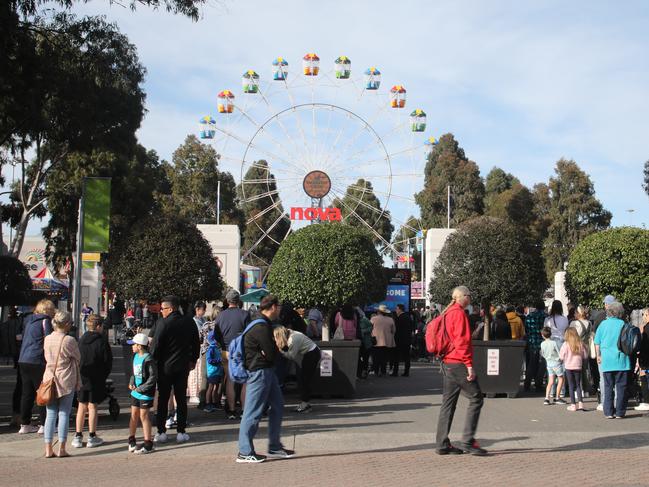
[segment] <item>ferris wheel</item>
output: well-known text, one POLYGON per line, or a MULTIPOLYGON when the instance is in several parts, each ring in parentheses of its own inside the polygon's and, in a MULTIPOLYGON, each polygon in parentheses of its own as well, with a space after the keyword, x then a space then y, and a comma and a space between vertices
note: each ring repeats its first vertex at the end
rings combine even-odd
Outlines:
POLYGON ((241 77, 241 90, 237 93, 228 88, 217 93, 216 116, 204 116, 199 121, 199 135, 203 142, 212 143, 219 154, 221 166, 239 176, 241 204, 258 204, 254 214, 248 215, 246 224, 257 226, 259 238, 246 247, 242 261, 255 254, 255 249, 265 241, 271 241, 278 245, 292 230, 316 221, 341 220, 367 228, 372 234, 379 250, 398 258, 404 253, 398 236, 394 238, 379 230, 387 218, 396 226, 406 227, 418 234, 422 228, 413 228, 406 218, 419 213, 413 197, 422 180, 426 153, 437 140, 432 136, 426 136, 427 116, 423 108, 406 109, 407 91, 402 84, 394 84, 388 91, 382 83, 382 72, 375 67, 363 69, 360 76, 354 77, 351 60, 345 56, 336 57, 329 69, 322 69, 319 57, 314 53, 307 53, 295 71, 282 56, 272 61, 267 79, 253 70, 246 70, 241 77))

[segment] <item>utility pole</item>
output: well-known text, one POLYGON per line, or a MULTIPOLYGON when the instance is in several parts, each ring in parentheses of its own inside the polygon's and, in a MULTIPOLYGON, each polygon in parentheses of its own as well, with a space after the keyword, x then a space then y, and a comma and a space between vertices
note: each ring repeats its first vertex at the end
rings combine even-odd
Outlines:
POLYGON ((448 185, 447 188, 447 228, 450 229, 450 217, 451 213, 450 206, 451 202, 450 191, 450 185, 448 185))
POLYGON ((218 226, 220 223, 220 195, 221 183, 220 179, 217 183, 217 199, 216 218, 216 222, 218 226))
POLYGON ((85 205, 86 179, 84 178, 82 182, 82 194, 79 203, 79 212, 77 238, 77 245, 74 266, 74 279, 73 302, 73 322, 79 335, 85 332, 82 328, 80 319, 81 309, 81 294, 82 272, 83 265, 82 262, 82 254, 84 234, 84 217, 85 205))

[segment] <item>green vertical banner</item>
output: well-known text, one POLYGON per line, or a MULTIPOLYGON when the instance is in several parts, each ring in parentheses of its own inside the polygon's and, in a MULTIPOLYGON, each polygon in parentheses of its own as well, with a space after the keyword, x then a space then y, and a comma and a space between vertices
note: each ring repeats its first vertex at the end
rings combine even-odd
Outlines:
POLYGON ((84 213, 83 242, 83 252, 108 252, 109 246, 110 207, 111 199, 111 178, 87 178, 85 182, 84 213))

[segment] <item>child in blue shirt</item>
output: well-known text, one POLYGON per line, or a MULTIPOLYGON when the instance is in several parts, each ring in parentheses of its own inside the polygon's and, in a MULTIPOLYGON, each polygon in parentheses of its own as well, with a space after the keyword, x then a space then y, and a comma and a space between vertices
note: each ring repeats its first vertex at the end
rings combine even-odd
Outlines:
POLYGON ((207 380, 208 386, 205 399, 206 403, 205 411, 209 412, 213 412, 217 410, 217 401, 220 396, 220 392, 221 385, 224 375, 224 370, 222 364, 221 350, 216 340, 215 331, 211 330, 207 336, 207 341, 209 345, 206 354, 206 364, 207 380))
MULTIPOLYGON (((548 383, 546 389, 546 397, 544 401, 544 405, 549 405, 553 404, 552 391, 555 380, 558 376, 557 396, 559 396, 559 391, 563 391, 564 375, 565 371, 564 366, 560 358, 560 351, 559 344, 552 337, 552 330, 548 327, 543 327, 541 334, 544 340, 541 344, 541 356, 545 359, 548 373, 548 383)), ((561 397, 556 397, 555 402, 561 404, 567 404, 561 397)))
POLYGON ((144 454, 153 452, 152 426, 148 411, 152 407, 155 393, 157 377, 157 367, 155 362, 148 352, 149 337, 143 333, 139 333, 126 343, 132 345, 133 355, 133 373, 131 377, 129 387, 131 391, 131 415, 129 427, 128 451, 144 454), (143 445, 138 449, 135 436, 137 429, 138 419, 142 422, 144 441, 143 445))

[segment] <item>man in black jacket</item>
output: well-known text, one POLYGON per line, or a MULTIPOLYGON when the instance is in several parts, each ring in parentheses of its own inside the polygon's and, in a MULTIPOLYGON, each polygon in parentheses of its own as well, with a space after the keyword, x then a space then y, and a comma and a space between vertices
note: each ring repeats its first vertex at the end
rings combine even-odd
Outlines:
POLYGON ((268 430, 269 442, 268 456, 276 458, 291 458, 296 452, 284 448, 280 440, 280 436, 284 402, 283 397, 274 368, 276 358, 279 354, 273 335, 272 323, 278 319, 280 310, 277 297, 268 295, 262 299, 259 308, 264 321, 256 324, 243 335, 244 366, 249 373, 243 415, 240 423, 239 440, 239 451, 236 463, 259 463, 266 460, 266 456, 256 454, 253 441, 266 406, 269 406, 268 412, 269 424, 268 430))
POLYGON ((412 334, 414 330, 413 322, 409 313, 405 313, 405 308, 403 304, 398 304, 396 310, 397 317, 395 321, 396 325, 395 339, 396 347, 393 352, 394 353, 391 366, 392 370, 392 376, 398 376, 399 361, 404 361, 404 371, 403 376, 408 377, 411 364, 410 355, 410 349, 412 341, 412 334))
POLYGON ((189 435, 185 432, 187 420, 187 400, 186 393, 189 370, 193 370, 200 355, 200 341, 197 328, 192 319, 180 314, 178 297, 168 296, 161 301, 161 318, 156 325, 150 350, 151 354, 158 364, 158 404, 156 417, 158 433, 154 437, 154 442, 163 443, 167 441, 166 426, 165 424, 168 412, 168 403, 172 387, 177 405, 177 443, 183 443, 189 440, 189 435))

